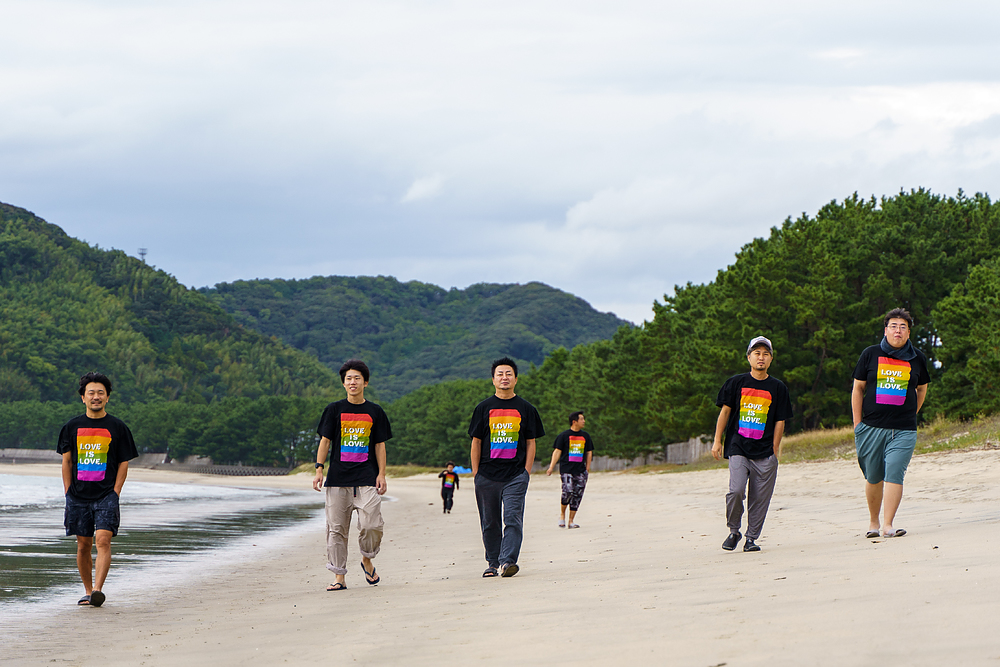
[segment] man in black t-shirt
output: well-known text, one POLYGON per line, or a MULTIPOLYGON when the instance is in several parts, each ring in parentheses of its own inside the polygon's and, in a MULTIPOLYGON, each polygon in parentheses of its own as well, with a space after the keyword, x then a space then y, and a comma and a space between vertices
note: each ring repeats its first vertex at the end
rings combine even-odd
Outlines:
POLYGON ((120 528, 120 495, 127 477, 128 461, 139 456, 131 433, 125 423, 105 412, 113 386, 110 379, 99 372, 90 372, 80 378, 78 390, 86 409, 85 414, 71 419, 60 431, 56 452, 62 454, 62 478, 65 496, 65 534, 77 536, 77 565, 86 594, 77 605, 100 607, 107 598, 102 590, 111 565, 111 541, 120 528), (96 540, 97 549, 96 570, 92 552, 96 540))
POLYGON ((785 421, 793 416, 787 386, 767 373, 773 358, 773 348, 770 340, 760 335, 751 340, 746 351, 751 371, 728 379, 718 394, 717 404, 721 409, 717 422, 712 455, 717 461, 723 456, 729 460, 730 479, 726 502, 727 525, 730 531, 721 548, 732 552, 741 538, 740 529, 744 509, 743 500, 746 489, 748 522, 744 552, 761 551, 756 541, 760 536, 775 484, 785 421))
POLYGON ((371 560, 378 554, 383 534, 384 522, 380 511, 381 497, 386 491, 386 443, 392 436, 389 420, 380 406, 365 399, 364 392, 370 377, 370 371, 363 361, 352 359, 343 364, 339 371, 348 397, 328 405, 324 411, 317 430, 321 438, 317 454, 316 473, 313 483, 314 490, 325 489, 328 569, 335 574, 336 581, 327 587, 328 591, 346 590, 348 546, 347 542, 352 513, 358 511, 359 545, 362 558, 361 564, 368 585, 378 584, 380 580, 371 560), (330 468, 324 483, 323 470, 328 453, 330 457, 330 468))
POLYGON ((443 500, 443 513, 450 513, 453 506, 453 494, 459 487, 459 476, 454 470, 454 463, 450 460, 446 466, 446 470, 440 473, 438 477, 442 479, 441 495, 443 500))
POLYGON ((570 509, 568 529, 580 528, 574 521, 588 480, 593 453, 593 443, 589 434, 582 430, 585 425, 585 418, 582 412, 577 411, 570 414, 569 418, 570 428, 557 436, 554 442, 552 458, 546 474, 551 475, 558 460, 562 485, 560 520, 558 524, 560 528, 566 526, 566 509, 570 509))
POLYGON ((895 515, 901 502, 904 476, 916 444, 917 413, 923 405, 929 381, 926 356, 912 345, 909 338, 913 323, 912 317, 904 308, 894 308, 884 316, 884 336, 880 344, 868 347, 862 353, 853 374, 854 381, 851 401, 858 461, 866 480, 865 489, 870 518, 866 538, 887 537, 899 537, 906 534, 905 530, 892 527, 895 515), (884 521, 880 524, 880 512, 884 506, 884 521))
POLYGON ((517 380, 517 365, 511 358, 504 357, 492 363, 492 380, 496 390, 495 395, 481 402, 474 410, 469 429, 471 444, 471 461, 486 558, 488 566, 482 577, 497 577, 499 567, 502 577, 511 577, 519 571, 517 563, 522 540, 524 503, 536 450, 536 438, 544 435, 543 425, 537 411, 530 403, 515 395, 514 390, 517 380))

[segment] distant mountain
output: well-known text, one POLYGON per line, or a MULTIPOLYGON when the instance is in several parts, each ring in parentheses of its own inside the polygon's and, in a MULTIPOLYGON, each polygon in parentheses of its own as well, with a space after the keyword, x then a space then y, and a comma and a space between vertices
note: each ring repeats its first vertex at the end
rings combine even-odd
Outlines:
POLYGON ((196 403, 229 396, 258 397, 268 395, 315 396, 330 394, 339 388, 339 378, 313 357, 247 328, 204 295, 179 284, 173 277, 117 250, 102 250, 75 239, 26 210, 0 203, 0 402, 24 400, 76 401, 75 384, 81 373, 96 369, 107 373, 114 380, 117 400, 179 399, 196 403))
POLYGON ((488 377, 491 360, 507 354, 528 368, 530 363, 541 364, 552 350, 611 338, 620 327, 632 325, 610 313, 599 313, 582 299, 540 283, 516 284, 477 284, 464 289, 446 289, 417 281, 401 282, 391 277, 348 277, 334 276, 297 280, 255 280, 221 284, 199 290, 245 326, 277 338, 317 358, 334 370, 349 357, 360 357, 368 363, 374 374, 372 385, 383 399, 391 400, 427 384, 448 380, 488 377))

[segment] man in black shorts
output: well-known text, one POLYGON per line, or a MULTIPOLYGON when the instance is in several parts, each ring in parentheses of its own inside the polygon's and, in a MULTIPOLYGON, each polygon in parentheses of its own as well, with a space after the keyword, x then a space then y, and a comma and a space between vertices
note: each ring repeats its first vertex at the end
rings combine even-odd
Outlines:
POLYGON ((554 441, 552 458, 546 474, 551 475, 557 462, 559 462, 562 487, 559 527, 580 528, 575 522, 575 517, 580 505, 588 479, 593 453, 593 443, 588 433, 582 430, 585 425, 585 417, 581 411, 570 413, 569 420, 570 429, 559 434, 554 441), (569 522, 566 524, 566 512, 569 507, 569 522))
POLYGON ((78 390, 87 412, 69 421, 60 432, 57 449, 62 456, 62 476, 66 501, 64 522, 67 535, 77 535, 77 564, 86 595, 78 601, 78 605, 100 607, 106 600, 102 590, 111 564, 111 540, 118 532, 120 520, 119 497, 127 476, 129 460, 136 458, 138 454, 131 432, 122 421, 108 414, 105 410, 113 385, 108 377, 98 372, 90 372, 80 378, 78 390), (91 553, 97 538, 96 583, 94 576, 94 561, 91 553))

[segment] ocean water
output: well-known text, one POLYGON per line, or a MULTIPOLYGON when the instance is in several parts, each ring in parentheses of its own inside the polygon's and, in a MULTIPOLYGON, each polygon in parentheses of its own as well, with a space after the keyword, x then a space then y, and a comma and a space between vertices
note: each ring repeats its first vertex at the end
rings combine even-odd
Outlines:
MULTIPOLYGON (((112 544, 112 567, 104 589, 110 597, 182 582, 190 573, 248 557, 257 543, 273 545, 307 530, 323 531, 323 496, 311 490, 285 490, 136 482, 128 481, 121 500, 121 529, 112 544)), ((62 607, 84 594, 75 561, 76 537, 66 536, 63 525, 64 497, 60 478, 0 474, 0 616, 7 617, 40 614, 54 606, 62 607)))

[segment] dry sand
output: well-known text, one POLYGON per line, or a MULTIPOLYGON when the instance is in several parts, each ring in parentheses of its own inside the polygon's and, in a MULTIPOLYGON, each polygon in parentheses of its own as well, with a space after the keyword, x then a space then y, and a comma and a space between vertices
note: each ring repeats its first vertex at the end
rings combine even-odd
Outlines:
MULTIPOLYGON (((65 611, 32 628, 3 633, 0 662, 19 664, 220 666, 245 664, 484 665, 536 664, 809 665, 1000 665, 1000 637, 995 629, 1000 593, 1000 451, 978 451, 924 455, 913 460, 897 525, 910 531, 906 538, 867 540, 862 476, 853 461, 782 465, 759 553, 725 552, 719 548, 727 532, 723 516, 726 470, 671 474, 593 474, 578 519, 580 530, 557 529, 558 478, 534 475, 529 489, 520 574, 510 579, 481 579, 485 565, 471 479, 463 479, 451 516, 440 513, 439 480, 431 476, 390 480, 389 493, 400 500, 383 504, 387 535, 376 563, 383 582, 375 588, 365 585, 353 532, 347 591, 327 593, 323 534, 305 534, 286 544, 262 550, 224 576, 194 574, 184 589, 150 591, 147 599, 118 599, 114 592, 114 568, 105 588, 110 598, 102 609, 76 608, 71 598, 65 611)), ((131 480, 308 487, 310 477, 233 479, 133 469, 131 480)), ((3 471, 58 475, 55 466, 4 466, 3 471)))

